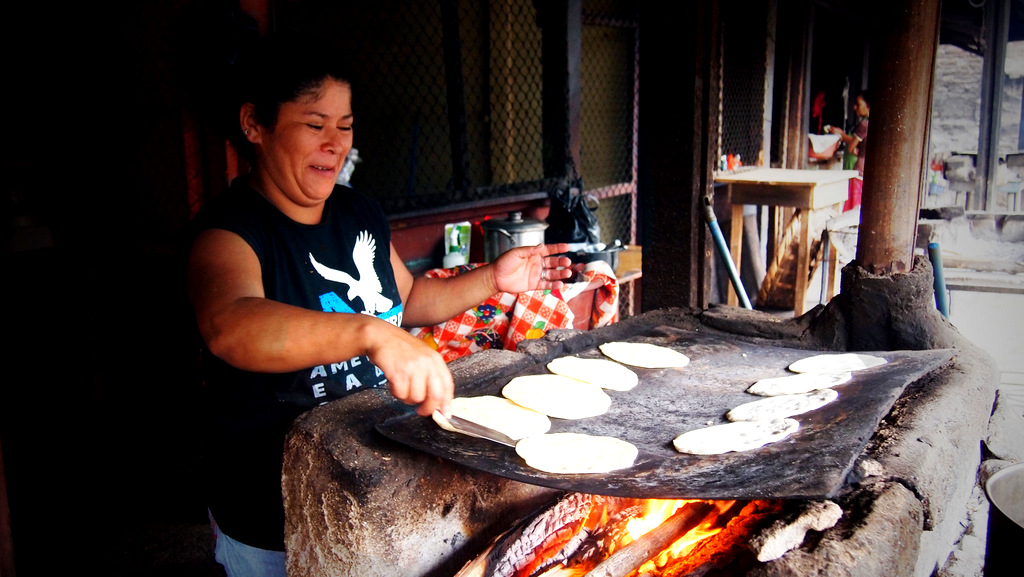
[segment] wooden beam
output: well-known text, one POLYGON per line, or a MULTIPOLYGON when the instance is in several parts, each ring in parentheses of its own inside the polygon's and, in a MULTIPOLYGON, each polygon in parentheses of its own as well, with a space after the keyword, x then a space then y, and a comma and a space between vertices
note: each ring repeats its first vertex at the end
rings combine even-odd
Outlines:
POLYGON ((582 0, 552 0, 536 3, 542 31, 542 50, 543 164, 545 177, 574 177, 579 175, 581 139, 581 61, 582 39, 582 0))
POLYGON ((1004 84, 1006 48, 1009 32, 1010 10, 1010 0, 989 0, 984 7, 984 49, 981 88, 981 120, 979 124, 979 137, 975 171, 975 192, 968 196, 968 210, 996 210, 996 190, 995 181, 998 163, 1002 101, 1004 84))
POLYGON ((861 220, 856 259, 862 268, 877 275, 907 272, 912 267, 920 200, 924 182, 940 10, 940 0, 889 0, 875 5, 878 11, 870 18, 877 26, 873 29, 869 84, 873 92, 870 129, 867 139, 861 220))
POLYGON ((13 545, 11 529, 9 505, 3 459, 2 447, 0 447, 0 577, 14 577, 15 571, 13 545))
POLYGON ((813 5, 807 0, 797 0, 788 2, 780 2, 777 19, 778 32, 777 43, 785 43, 783 69, 785 73, 784 86, 784 97, 781 110, 785 116, 781 147, 782 168, 800 169, 806 167, 807 151, 807 132, 809 107, 808 94, 810 87, 811 33, 810 29, 813 18, 813 5))
POLYGON ((467 126, 465 96, 465 86, 462 65, 462 47, 457 6, 454 0, 442 0, 441 5, 444 55, 449 133, 449 143, 451 155, 452 186, 455 191, 464 192, 470 189, 470 183, 468 179, 467 138, 467 126))
POLYGON ((644 80, 640 85, 639 140, 640 155, 639 192, 644 267, 642 310, 673 307, 708 307, 710 295, 712 244, 708 227, 702 216, 703 200, 712 194, 712 168, 717 152, 719 89, 719 24, 718 1, 703 0, 698 2, 646 3, 642 5, 644 80))

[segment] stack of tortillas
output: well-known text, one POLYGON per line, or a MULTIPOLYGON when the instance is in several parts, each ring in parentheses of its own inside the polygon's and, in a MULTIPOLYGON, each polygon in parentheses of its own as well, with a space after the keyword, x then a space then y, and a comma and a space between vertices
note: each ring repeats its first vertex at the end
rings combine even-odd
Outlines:
POLYGON ((686 432, 675 438, 673 444, 679 452, 704 455, 750 450, 780 441, 799 430, 799 422, 791 418, 820 408, 836 400, 839 393, 829 387, 845 383, 852 379, 852 372, 886 364, 886 359, 857 353, 815 355, 794 362, 787 367, 796 374, 790 376, 760 379, 747 389, 748 393, 768 398, 738 405, 726 414, 729 423, 686 432))

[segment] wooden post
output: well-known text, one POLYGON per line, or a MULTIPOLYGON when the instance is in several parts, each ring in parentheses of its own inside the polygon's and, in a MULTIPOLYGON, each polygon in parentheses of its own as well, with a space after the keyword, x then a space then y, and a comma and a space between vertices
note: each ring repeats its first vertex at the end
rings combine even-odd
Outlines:
POLYGON ((444 54, 448 110, 449 144, 451 153, 452 185, 457 193, 463 193, 469 190, 470 184, 468 177, 466 113, 465 94, 465 86, 462 67, 462 47, 457 8, 453 0, 442 0, 441 6, 444 54))
POLYGON ((865 162, 863 198, 856 259, 862 268, 877 275, 906 272, 912 268, 921 191, 925 181, 925 171, 934 71, 940 16, 940 0, 891 0, 876 5, 878 12, 872 16, 876 26, 872 36, 870 84, 873 96, 865 162))
POLYGON ((10 514, 3 460, 2 448, 0 448, 0 577, 14 577, 15 573, 13 545, 10 518, 10 514))
POLYGON ((1001 116, 1004 84, 1006 49, 1009 31, 1010 13, 1010 0, 991 0, 985 3, 983 27, 985 47, 983 61, 978 150, 975 169, 975 189, 968 196, 967 210, 996 210, 996 190, 995 181, 998 164, 1001 116))
POLYGON ((778 30, 776 41, 783 45, 776 49, 784 56, 780 63, 785 73, 783 98, 779 108, 784 117, 780 157, 782 168, 802 169, 806 166, 807 154, 807 133, 809 105, 808 98, 810 74, 811 45, 810 32, 813 20, 813 5, 806 0, 793 1, 780 4, 777 20, 778 30))
POLYGON ((581 0, 559 0, 550 2, 538 3, 538 18, 541 23, 542 34, 543 136, 543 161, 545 178, 577 177, 580 165, 581 117, 581 87, 582 5, 581 0))
POLYGON ((712 248, 711 233, 702 215, 704 199, 712 192, 712 167, 717 153, 719 76, 717 71, 719 26, 718 2, 711 0, 692 3, 680 2, 645 3, 642 8, 644 55, 644 81, 640 84, 639 143, 641 161, 638 183, 644 252, 642 310, 674 307, 707 307, 710 299, 712 248))

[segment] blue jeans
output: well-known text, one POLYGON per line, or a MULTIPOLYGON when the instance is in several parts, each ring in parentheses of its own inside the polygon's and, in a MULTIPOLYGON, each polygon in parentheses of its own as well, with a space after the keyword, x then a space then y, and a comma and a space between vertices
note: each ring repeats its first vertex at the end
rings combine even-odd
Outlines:
POLYGON ((222 532, 211 515, 210 518, 216 542, 215 549, 215 560, 224 567, 228 577, 286 577, 286 552, 261 549, 247 545, 233 539, 222 532))

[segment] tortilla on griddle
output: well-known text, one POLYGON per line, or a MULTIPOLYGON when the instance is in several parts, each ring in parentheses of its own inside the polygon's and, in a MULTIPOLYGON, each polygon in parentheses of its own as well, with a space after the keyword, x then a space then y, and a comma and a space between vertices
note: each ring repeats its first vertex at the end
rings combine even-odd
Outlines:
POLYGON ((825 406, 838 398, 838 393, 832 389, 823 389, 806 393, 787 395, 773 396, 742 404, 729 411, 725 416, 731 421, 746 421, 779 419, 803 414, 825 406))
POLYGON ((632 467, 639 452, 633 444, 613 437, 588 435, 576 433, 552 433, 524 438, 516 444, 516 451, 530 467, 550 473, 567 474, 601 473, 632 467))
MULTIPOLYGON (((520 405, 505 398, 489 395, 472 397, 454 397, 450 406, 452 414, 503 433, 515 441, 529 436, 544 434, 550 429, 551 421, 546 415, 520 405)), ((434 411, 433 420, 443 429, 476 437, 475 435, 454 427, 440 412, 434 411)))
POLYGON ((668 347, 646 343, 622 342, 609 342, 599 345, 599 348, 604 355, 623 364, 645 368, 657 369, 664 368, 679 368, 684 367, 688 364, 690 359, 685 355, 668 347))
POLYGON ((612 400, 599 386, 556 374, 541 374, 515 377, 502 388, 502 396, 522 406, 555 418, 568 419, 580 419, 604 414, 610 406, 612 400))
POLYGON ((866 369, 888 363, 886 359, 870 355, 855 353, 839 353, 837 354, 821 354, 801 359, 790 364, 788 369, 796 373, 842 373, 866 369))
POLYGON ((609 390, 626 391, 635 387, 640 382, 635 372, 624 366, 611 360, 594 358, 584 358, 573 356, 566 356, 551 360, 546 367, 553 373, 593 384, 609 390))
POLYGON ((770 397, 784 395, 802 394, 824 389, 843 384, 851 380, 852 375, 849 371, 844 373, 799 373, 789 376, 760 379, 747 389, 747 392, 756 395, 770 397))
POLYGON ((682 434, 673 439, 673 444, 678 452, 700 455, 709 455, 752 450, 783 439, 799 430, 799 422, 790 418, 772 420, 740 421, 693 430, 682 434))

